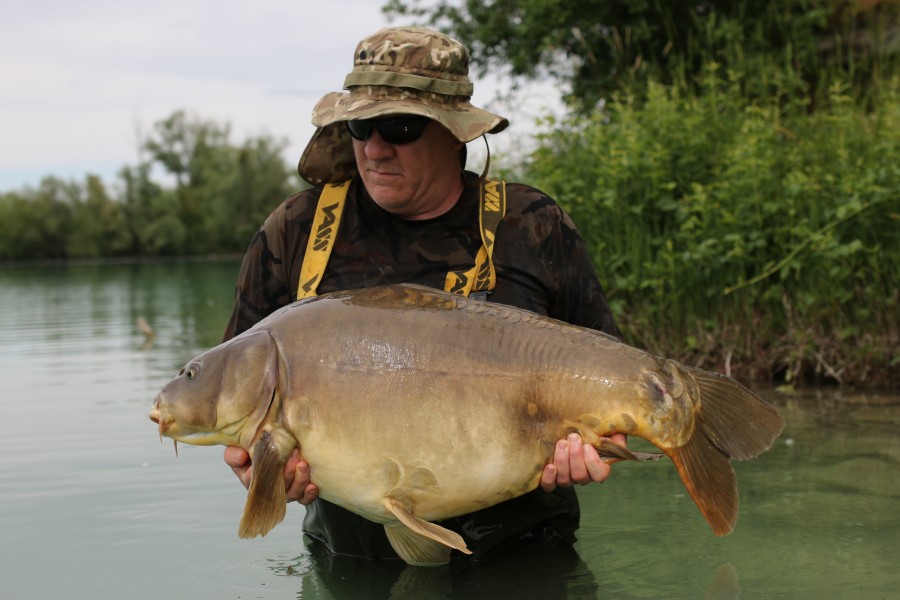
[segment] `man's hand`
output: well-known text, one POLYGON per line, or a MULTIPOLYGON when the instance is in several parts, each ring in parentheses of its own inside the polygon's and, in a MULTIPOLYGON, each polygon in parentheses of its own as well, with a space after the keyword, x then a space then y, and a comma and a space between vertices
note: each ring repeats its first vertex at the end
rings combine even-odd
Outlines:
MULTIPOLYGON (((596 450, 591 446, 583 443, 579 434, 571 433, 566 440, 559 440, 556 445, 553 462, 546 465, 543 471, 540 483, 541 488, 550 493, 558 486, 568 487, 574 483, 585 484, 592 482, 602 483, 610 474, 610 463, 601 459, 596 450)), ((609 438, 622 445, 626 445, 626 435, 617 432, 609 438)))
MULTIPOLYGON (((310 504, 318 495, 319 489, 309 481, 309 464, 300 459, 299 449, 295 448, 286 463, 284 469, 287 502, 297 501, 305 505, 310 504)), ((224 459, 238 477, 245 488, 249 488, 252 475, 252 466, 248 452, 242 448, 234 446, 228 446, 224 453, 224 459)))

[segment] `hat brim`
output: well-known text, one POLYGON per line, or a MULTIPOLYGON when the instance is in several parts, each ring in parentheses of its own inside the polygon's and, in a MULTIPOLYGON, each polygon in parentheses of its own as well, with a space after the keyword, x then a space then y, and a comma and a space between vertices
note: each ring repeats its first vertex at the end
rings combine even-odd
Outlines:
POLYGON ((467 143, 487 133, 499 133, 510 124, 506 118, 474 106, 464 98, 443 96, 384 86, 365 86, 351 91, 329 93, 321 99, 314 109, 312 122, 317 128, 304 151, 298 165, 298 172, 306 181, 313 185, 343 181, 357 173, 351 138, 343 122, 354 119, 370 119, 399 114, 424 116, 441 123, 460 142, 467 143))

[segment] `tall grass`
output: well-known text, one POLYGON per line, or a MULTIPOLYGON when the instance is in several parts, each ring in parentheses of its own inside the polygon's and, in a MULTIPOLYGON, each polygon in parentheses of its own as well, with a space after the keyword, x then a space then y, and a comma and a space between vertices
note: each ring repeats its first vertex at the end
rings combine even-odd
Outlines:
POLYGON ((641 103, 628 96, 615 99, 589 117, 551 124, 527 168, 527 180, 557 198, 570 213, 592 249, 599 274, 627 340, 644 348, 753 381, 795 381, 816 377, 847 384, 896 386, 898 382, 900 334, 900 80, 886 81, 866 112, 841 83, 832 83, 817 111, 808 111, 802 102, 785 102, 777 95, 748 101, 737 77, 708 68, 699 91, 686 86, 650 84, 641 103))

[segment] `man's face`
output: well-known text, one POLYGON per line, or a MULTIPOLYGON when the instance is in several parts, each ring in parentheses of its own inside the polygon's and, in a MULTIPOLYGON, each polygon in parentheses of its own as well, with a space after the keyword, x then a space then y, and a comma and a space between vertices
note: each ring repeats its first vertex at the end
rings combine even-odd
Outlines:
POLYGON ((387 211, 407 219, 418 220, 439 216, 453 207, 463 189, 458 154, 462 144, 443 126, 433 121, 426 126, 421 137, 413 142, 401 145, 389 144, 383 140, 376 129, 368 139, 363 141, 353 139, 353 146, 357 167, 367 190, 376 203, 387 211))

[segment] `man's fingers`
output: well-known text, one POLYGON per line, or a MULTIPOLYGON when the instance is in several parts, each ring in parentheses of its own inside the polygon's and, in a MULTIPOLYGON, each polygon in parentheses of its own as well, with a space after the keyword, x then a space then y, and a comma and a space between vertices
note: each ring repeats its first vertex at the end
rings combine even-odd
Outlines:
POLYGON ((584 484, 589 483, 591 479, 585 464, 584 445, 581 438, 578 434, 573 433, 568 436, 568 453, 569 475, 570 479, 573 483, 584 484))
POLYGON ((289 479, 286 476, 286 496, 288 501, 299 501, 303 496, 309 481, 309 469, 308 464, 304 461, 300 461, 295 464, 289 479))
POLYGON ((556 484, 563 486, 571 485, 569 458, 569 444, 567 440, 559 440, 556 445, 553 464, 555 465, 557 471, 556 484))
POLYGON ((554 464, 550 463, 544 467, 540 483, 541 488, 546 492, 551 492, 556 488, 557 474, 557 470, 554 464))
POLYGON ((295 479, 298 465, 300 461, 299 456, 299 449, 294 448, 284 466, 284 475, 286 484, 286 488, 290 488, 295 479))
POLYGON ((224 453, 224 459, 227 465, 233 468, 246 467, 249 460, 249 454, 243 448, 236 446, 226 446, 224 453))
POLYGON ((314 484, 310 483, 310 469, 308 463, 300 458, 299 450, 295 449, 289 458, 285 466, 286 497, 288 502, 295 501, 305 505, 310 503, 318 497, 319 490, 314 484))
POLYGON ((246 489, 249 489, 251 478, 251 469, 249 453, 242 448, 234 446, 227 446, 224 452, 224 459, 227 465, 230 467, 246 489))
POLYGON ((319 488, 309 481, 310 470, 307 461, 299 461, 296 466, 295 475, 291 486, 286 494, 288 501, 294 500, 306 506, 318 497, 319 488))
MULTIPOLYGON (((582 438, 576 433, 572 433, 564 440, 559 440, 555 446, 553 461, 545 466, 540 479, 540 486, 544 491, 551 492, 558 486, 568 486, 574 483, 585 484, 592 482, 603 482, 610 474, 610 462, 601 458, 595 448, 588 444, 583 443, 582 438)), ((614 441, 622 445, 626 444, 627 439, 625 435, 620 433, 615 433, 608 436, 614 441)))
POLYGON ((307 505, 314 501, 318 496, 319 490, 314 484, 310 483, 306 488, 302 497, 297 501, 303 505, 307 505))
POLYGON ((609 475, 611 470, 609 463, 601 459, 595 448, 587 444, 584 444, 584 463, 588 472, 591 481, 602 483, 609 475))

